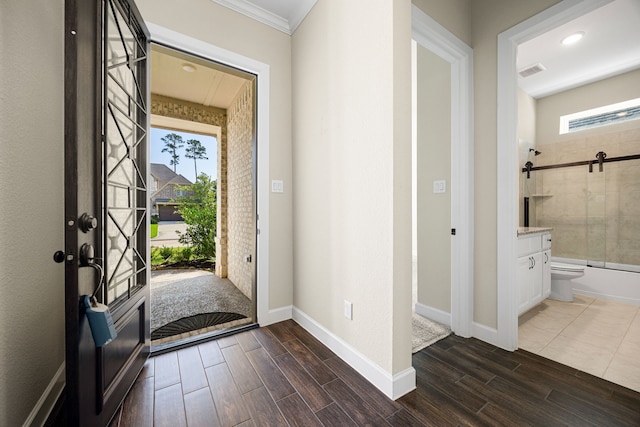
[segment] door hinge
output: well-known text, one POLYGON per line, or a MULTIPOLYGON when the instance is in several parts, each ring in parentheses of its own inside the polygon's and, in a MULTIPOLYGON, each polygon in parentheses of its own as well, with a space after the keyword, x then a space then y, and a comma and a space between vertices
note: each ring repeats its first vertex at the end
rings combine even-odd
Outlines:
POLYGON ((457 229, 453 228, 451 230, 451 235, 456 235, 456 230, 457 229))

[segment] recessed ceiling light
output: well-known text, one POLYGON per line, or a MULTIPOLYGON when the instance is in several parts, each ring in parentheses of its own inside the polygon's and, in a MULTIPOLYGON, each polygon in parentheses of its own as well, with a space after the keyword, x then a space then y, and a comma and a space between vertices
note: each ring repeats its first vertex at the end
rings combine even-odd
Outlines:
POLYGON ((184 63, 183 65, 182 63, 182 69, 187 72, 189 72, 191 73, 196 71, 196 67, 193 65, 188 63, 184 63))
POLYGON ((566 37, 562 40, 562 44, 566 46, 572 45, 576 43, 584 37, 585 33, 581 31, 570 35, 566 37))

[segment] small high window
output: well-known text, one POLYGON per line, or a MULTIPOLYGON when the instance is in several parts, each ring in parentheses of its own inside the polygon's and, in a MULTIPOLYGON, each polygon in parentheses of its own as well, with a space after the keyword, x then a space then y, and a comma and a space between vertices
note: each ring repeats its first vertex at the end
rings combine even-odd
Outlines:
POLYGON ((636 98, 631 100, 571 114, 560 117, 560 134, 564 134, 581 130, 608 125, 636 119, 640 119, 640 98, 636 98))

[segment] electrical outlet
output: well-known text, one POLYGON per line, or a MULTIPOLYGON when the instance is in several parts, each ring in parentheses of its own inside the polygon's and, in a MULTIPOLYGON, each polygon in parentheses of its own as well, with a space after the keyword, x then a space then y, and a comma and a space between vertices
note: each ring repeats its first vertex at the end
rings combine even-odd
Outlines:
POLYGON ((345 318, 350 319, 348 320, 353 320, 353 303, 349 301, 345 300, 344 301, 344 314, 345 318))

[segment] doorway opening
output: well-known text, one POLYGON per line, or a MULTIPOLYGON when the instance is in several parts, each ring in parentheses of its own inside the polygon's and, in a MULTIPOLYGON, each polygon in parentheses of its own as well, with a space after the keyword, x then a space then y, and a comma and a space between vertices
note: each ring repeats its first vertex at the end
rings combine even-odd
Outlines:
POLYGON ((150 196, 151 230, 150 249, 152 265, 151 284, 151 327, 152 351, 157 352, 236 331, 256 324, 256 131, 256 76, 224 65, 157 44, 152 44, 150 75, 151 104, 150 161, 150 196))
MULTIPOLYGON (((585 275, 571 280, 570 290, 575 294, 573 303, 545 299, 518 317, 516 298, 521 297, 508 282, 510 275, 524 284, 521 270, 517 274, 516 260, 504 255, 517 246, 512 226, 523 225, 525 212, 530 213, 529 226, 551 228, 551 261, 579 265, 582 259, 606 261, 607 249, 615 248, 619 255, 633 254, 622 249, 623 245, 606 237, 614 229, 606 223, 607 214, 624 216, 623 203, 616 203, 615 209, 606 205, 606 191, 617 188, 616 173, 621 166, 635 172, 631 156, 616 164, 624 149, 637 153, 630 139, 619 138, 618 145, 609 143, 620 135, 637 132, 630 123, 611 125, 607 128, 584 130, 571 134, 560 134, 560 115, 590 108, 598 104, 618 102, 629 96, 629 88, 638 84, 619 85, 621 79, 634 78, 637 72, 615 67, 619 62, 598 52, 598 44, 606 46, 606 53, 626 55, 625 66, 633 63, 633 51, 622 48, 610 53, 603 37, 614 31, 609 25, 615 24, 615 31, 635 31, 638 25, 625 25, 626 17, 637 17, 637 5, 624 1, 583 0, 579 2, 563 1, 499 35, 498 62, 498 81, 502 82, 498 90, 498 152, 506 154, 498 161, 498 179, 499 229, 499 260, 510 260, 499 264, 498 298, 504 302, 499 305, 499 327, 502 343, 512 348, 519 347, 572 367, 637 390, 639 386, 630 373, 637 372, 637 363, 630 361, 625 353, 629 336, 611 331, 633 331, 632 322, 638 310, 636 305, 618 303, 616 292, 625 292, 626 278, 638 274, 587 267, 582 266, 585 275), (516 61, 535 53, 541 63, 550 63, 555 57, 542 58, 532 47, 546 36, 563 52, 560 58, 578 67, 580 74, 591 78, 584 80, 572 75, 570 67, 556 67, 563 75, 541 72, 525 81, 515 73, 524 65, 516 61), (588 24, 587 37, 581 42, 582 58, 572 56, 579 50, 562 45, 563 33, 588 24), (599 170, 596 154, 605 146, 609 163, 599 170), (596 168, 581 167, 580 161, 596 158, 596 168), (521 171, 518 161, 530 161, 530 174, 521 171), (601 284, 605 284, 607 295, 598 295, 601 284), (599 234, 590 229, 591 225, 600 225, 599 234), (593 325, 608 325, 606 330, 595 329, 593 325), (528 198, 531 205, 524 208, 524 196, 528 198), (523 201, 520 216, 518 212, 519 200, 523 201), (616 282, 615 292, 609 287, 616 282)), ((625 193, 631 193, 638 182, 631 174, 625 183, 625 193)), ((524 289, 537 290, 536 281, 524 289)), ((553 52, 546 43, 545 54, 553 52)))
POLYGON ((412 11, 413 52, 412 57, 413 115, 412 144, 413 222, 412 226, 413 262, 412 306, 416 314, 444 325, 459 336, 468 337, 474 332, 473 323, 473 145, 472 118, 472 49, 414 5, 412 11))

